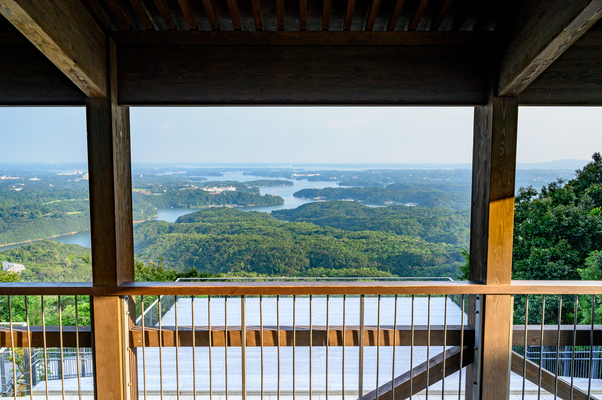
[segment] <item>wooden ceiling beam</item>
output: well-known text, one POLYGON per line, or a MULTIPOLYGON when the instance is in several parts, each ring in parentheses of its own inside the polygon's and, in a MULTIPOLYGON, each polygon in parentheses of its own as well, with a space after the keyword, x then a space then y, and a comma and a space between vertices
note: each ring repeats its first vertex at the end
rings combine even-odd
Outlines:
POLYGON ((169 6, 165 0, 154 0, 154 2, 164 23, 168 30, 174 30, 178 27, 177 22, 169 6))
POLYGON ((355 0, 348 0, 345 16, 343 29, 345 30, 343 31, 348 31, 352 28, 351 27, 353 16, 355 9, 355 0))
POLYGON ((212 30, 217 31, 220 29, 219 23, 216 12, 211 0, 203 0, 203 4, 205 9, 206 14, 210 24, 212 30))
POLYGON ((381 0, 373 0, 368 17, 365 30, 370 31, 374 30, 374 27, 380 5, 381 0))
POLYGON ((453 0, 445 0, 440 10, 431 26, 430 30, 433 31, 438 31, 443 21, 447 15, 450 8, 452 4, 453 0))
POLYGON ((198 26, 198 22, 191 4, 189 0, 178 0, 179 5, 181 9, 187 24, 190 30, 197 30, 198 26))
POLYGON ((142 0, 130 0, 130 2, 142 24, 147 30, 155 30, 155 25, 153 19, 150 13, 142 0))
POLYGON ((123 7, 120 1, 114 0, 104 0, 110 10, 113 14, 121 26, 122 29, 127 30, 132 27, 132 23, 129 17, 123 7))
POLYGON ((324 0, 323 10, 322 21, 322 30, 324 31, 328 31, 329 29, 330 24, 331 6, 332 8, 331 0, 324 0))
POLYGON ((388 30, 390 31, 394 31, 401 14, 405 1, 406 0, 396 0, 394 8, 390 19, 388 25, 388 30))
POLYGON ((504 50, 501 58, 498 91, 499 96, 517 96, 524 90, 593 25, 597 21, 602 17, 602 0, 527 0, 517 2, 517 6, 512 15, 513 22, 509 27, 504 50))
POLYGON ((0 0, 0 13, 9 21, 79 88, 89 97, 107 97, 107 86, 106 36, 90 14, 80 0, 58 0, 51 2, 35 2, 24 0, 0 0))
POLYGON ((410 31, 414 31, 417 29, 421 19, 427 7, 429 0, 421 0, 409 28, 410 31))
POLYGON ((255 30, 258 31, 262 31, 263 29, 263 15, 262 11, 261 0, 252 0, 252 7, 253 15, 255 26, 255 30))

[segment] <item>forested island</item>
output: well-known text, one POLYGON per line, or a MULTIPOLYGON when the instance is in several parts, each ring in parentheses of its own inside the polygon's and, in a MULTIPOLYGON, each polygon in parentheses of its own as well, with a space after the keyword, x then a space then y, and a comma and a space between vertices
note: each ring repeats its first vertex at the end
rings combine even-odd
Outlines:
POLYGON ((175 224, 162 221, 150 221, 135 227, 136 253, 153 260, 161 259, 167 268, 193 268, 204 272, 246 276, 455 276, 462 261, 461 246, 441 243, 431 243, 415 236, 407 236, 379 230, 346 230, 303 222, 283 222, 265 213, 239 211, 234 209, 211 208, 180 217, 175 224))
POLYGON ((294 196, 299 198, 320 200, 347 200, 360 202, 373 205, 392 205, 396 204, 415 205, 419 205, 425 207, 442 207, 457 210, 463 210, 470 209, 470 192, 468 188, 463 185, 453 185, 447 190, 443 190, 436 186, 443 186, 439 184, 434 186, 422 184, 393 184, 385 187, 323 188, 325 189, 304 189, 294 193, 294 196), (453 190, 457 188, 461 190, 453 190))

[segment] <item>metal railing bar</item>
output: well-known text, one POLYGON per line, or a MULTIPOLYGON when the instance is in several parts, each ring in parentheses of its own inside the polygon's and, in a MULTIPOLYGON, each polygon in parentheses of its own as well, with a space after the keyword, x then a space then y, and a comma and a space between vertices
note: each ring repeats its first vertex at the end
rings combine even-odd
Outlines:
POLYGON ((264 340, 263 317, 263 296, 260 296, 259 300, 260 308, 260 329, 261 351, 261 372, 260 370, 261 378, 261 387, 260 389, 261 393, 261 399, 265 398, 264 397, 264 340))
POLYGON ((414 328, 414 320, 415 302, 415 298, 412 294, 411 301, 411 334, 410 357, 410 400, 413 398, 413 383, 414 373, 413 366, 414 346, 414 338, 415 340, 414 333, 415 335, 414 328))
POLYGON ((377 302, 377 347, 376 351, 377 351, 376 374, 376 399, 379 400, 379 384, 380 362, 380 330, 381 314, 380 316, 381 310, 381 297, 382 296, 378 295, 377 302))
MULTIPOLYGON (((33 374, 35 373, 33 369, 31 359, 32 359, 31 336, 28 300, 28 296, 24 296, 25 304, 26 319, 28 344, 28 353, 29 377, 29 389, 30 399, 33 399, 33 374)), ((76 298, 76 333, 77 331, 77 295, 76 298)), ((79 374, 78 376, 78 384, 80 396, 80 400, 81 400, 81 387, 79 384, 79 374)), ((77 344, 78 350, 78 362, 79 360, 79 343, 77 344)), ((75 339, 78 340, 78 334, 75 339)), ((79 372, 79 365, 78 370, 79 372)))
MULTIPOLYGON (((142 318, 142 340, 143 344, 142 348, 143 362, 143 373, 144 395, 144 399, 146 400, 147 398, 147 391, 146 368, 146 344, 145 323, 144 318, 142 318)), ((144 316, 145 307, 144 309, 144 296, 141 296, 141 312, 144 316)))
POLYGON ((213 400, 213 386, 212 363, 212 347, 213 343, 212 340, 211 317, 211 296, 207 296, 208 318, 208 322, 209 348, 208 352, 209 360, 209 386, 210 400, 213 400))
POLYGON ((592 295, 591 314, 591 318, 590 341, 590 350, 589 365, 590 369, 588 381, 588 390, 587 394, 588 400, 591 398, 591 389, 593 370, 593 359, 594 337, 594 333, 595 311, 595 295, 592 295))
POLYGON ((178 303, 178 298, 179 297, 175 296, 174 311, 174 320, 176 331, 175 338, 176 344, 175 342, 176 370, 176 399, 179 400, 180 398, 179 372, 179 345, 178 322, 178 311, 177 307, 178 303))
POLYGON ((538 398, 541 398, 542 370, 544 368, 542 367, 543 353, 543 346, 541 346, 543 343, 543 338, 545 318, 545 304, 546 296, 542 294, 542 308, 541 319, 540 342, 540 356, 539 361, 538 384, 538 398))
POLYGON ((192 383, 193 387, 193 398, 197 398, 196 379, 196 334, 195 321, 194 304, 195 296, 191 296, 191 313, 192 335, 192 340, 193 344, 192 349, 192 357, 193 379, 192 383))
POLYGON ((576 338, 577 324, 577 320, 578 310, 579 296, 575 294, 575 304, 574 313, 573 320, 574 318, 573 327, 573 343, 571 357, 571 373, 570 396, 570 400, 573 400, 574 392, 574 382, 575 356, 576 338))
POLYGON ((13 331, 13 318, 12 311, 11 296, 8 296, 9 323, 10 329, 11 341, 10 339, 11 345, 11 354, 13 369, 13 396, 15 400, 17 399, 18 382, 16 365, 15 342, 13 331))
MULTIPOLYGON (((77 369, 78 391, 78 396, 79 400, 81 400, 82 396, 81 384, 80 361, 80 357, 79 334, 79 325, 78 302, 78 297, 76 294, 74 298, 75 306, 75 317, 76 339, 76 345, 77 369)), ((30 369, 30 377, 31 375, 31 367, 30 369)))
POLYGON ((398 302, 398 297, 399 296, 395 295, 394 302, 394 320, 393 343, 392 366, 392 380, 391 378, 392 386, 392 400, 395 400, 395 392, 394 388, 395 380, 395 369, 396 359, 397 337, 397 324, 398 302))
POLYGON ((228 298, 227 295, 224 299, 224 313, 225 321, 224 319, 225 331, 225 345, 224 349, 225 353, 225 399, 228 400, 229 395, 228 378, 228 347, 229 343, 228 336, 228 323, 227 316, 228 318, 227 306, 227 302, 228 298))
POLYGON ((426 400, 428 400, 429 395, 430 377, 430 361, 431 327, 431 295, 428 295, 428 301, 427 299, 428 304, 427 309, 427 346, 426 375, 426 400))
POLYGON ((329 344, 330 340, 329 323, 329 311, 330 297, 328 294, 326 297, 326 351, 325 349, 326 355, 326 363, 325 386, 325 396, 326 400, 328 400, 328 393, 329 387, 328 383, 329 377, 329 344))
POLYGON ((59 318, 59 330, 60 350, 60 354, 61 370, 60 372, 61 378, 62 396, 65 400, 65 389, 64 370, 63 372, 64 364, 64 360, 63 349, 64 351, 63 342, 63 338, 62 315, 62 307, 61 296, 59 295, 57 299, 58 310, 59 318))
POLYGON ((246 300, 244 294, 241 298, 241 362, 242 384, 242 400, 246 400, 247 395, 246 368, 246 300))
POLYGON ((281 342, 280 344, 281 339, 280 334, 280 298, 279 294, 276 298, 276 305, 277 309, 276 313, 277 317, 277 330, 278 334, 277 339, 277 379, 278 377, 277 385, 277 399, 280 400, 280 387, 281 383, 280 374, 280 360, 281 362, 280 355, 281 348, 280 350, 281 342))
POLYGON ((527 355, 526 357, 527 349, 528 340, 527 342, 528 335, 529 307, 529 295, 525 295, 525 324, 524 347, 523 369, 522 398, 523 400, 525 397, 526 380, 527 374, 526 375, 527 367, 527 355))
POLYGON ((162 352, 163 340, 162 325, 162 321, 161 310, 162 306, 161 301, 162 303, 162 297, 159 297, 159 316, 158 320, 159 328, 159 361, 160 383, 160 398, 163 399, 163 373, 162 352))
POLYGON ((292 366, 293 372, 293 383, 292 381, 293 389, 293 400, 297 399, 296 398, 296 295, 293 295, 293 316, 292 314, 293 322, 293 346, 292 350, 293 354, 292 366))
POLYGON ((364 309, 364 295, 360 295, 360 320, 359 343, 359 367, 358 372, 359 376, 358 377, 358 399, 363 398, 363 366, 364 344, 364 318, 365 314, 364 309))
POLYGON ((464 348, 464 329, 465 325, 464 321, 465 311, 465 306, 464 295, 461 295, 461 325, 460 354, 459 373, 458 396, 458 400, 461 400, 462 376, 463 369, 462 364, 463 366, 464 348))
POLYGON ((342 389, 342 393, 341 395, 343 400, 345 399, 345 364, 346 342, 346 295, 343 295, 343 313, 342 340, 343 344, 342 353, 342 371, 341 375, 342 383, 341 381, 342 389))
POLYGON ((46 396, 47 400, 49 400, 48 373, 48 362, 47 353, 46 336, 46 332, 45 325, 46 327, 45 316, 45 307, 44 296, 41 296, 41 308, 42 318, 43 340, 44 365, 45 377, 45 382, 46 396))
POLYGON ((443 354, 444 354, 442 366, 442 388, 441 390, 442 400, 444 400, 445 387, 446 367, 446 356, 445 358, 447 343, 447 324, 448 302, 448 297, 449 296, 445 295, 444 300, 445 303, 444 308, 444 327, 443 350, 443 354))
POLYGON ((313 314, 313 298, 311 294, 309 297, 309 396, 311 400, 313 393, 312 389, 313 379, 312 369, 313 365, 313 318, 312 320, 313 314))
MULTIPOLYGON (((554 396, 554 400, 556 400, 558 396, 558 387, 559 365, 560 341, 561 318, 562 314, 562 304, 563 300, 562 295, 559 295, 558 323, 557 339, 556 352, 556 366, 555 373, 554 396)), ((543 345, 542 348, 543 351, 543 345)), ((525 356, 526 359, 526 353, 525 356)))

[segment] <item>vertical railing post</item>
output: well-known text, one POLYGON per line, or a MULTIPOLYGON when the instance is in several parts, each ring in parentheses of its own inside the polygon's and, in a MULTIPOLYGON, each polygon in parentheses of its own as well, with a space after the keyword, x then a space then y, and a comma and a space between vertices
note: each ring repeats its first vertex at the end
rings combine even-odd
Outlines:
MULTIPOLYGON (((134 281, 134 269, 130 145, 129 109, 119 106, 117 100, 116 46, 111 38, 107 38, 108 72, 109 94, 107 98, 88 98, 86 102, 90 203, 93 280, 94 287, 114 287, 126 282, 134 281)), ((127 344, 127 331, 129 327, 125 318, 127 307, 121 298, 114 296, 93 296, 92 301, 93 356, 94 362, 95 398, 105 400, 128 400, 136 383, 134 371, 127 370, 130 356, 127 344)))
MULTIPOLYGON (((490 285, 505 285, 511 283, 514 212, 514 190, 515 182, 518 103, 516 98, 491 97, 487 105, 475 107, 474 132, 470 247, 470 280, 490 285)), ((475 296, 470 296, 468 318, 476 330, 475 363, 467 370, 466 399, 506 399, 509 395, 510 367, 510 352, 513 302, 510 295, 481 295, 478 302, 475 296)))

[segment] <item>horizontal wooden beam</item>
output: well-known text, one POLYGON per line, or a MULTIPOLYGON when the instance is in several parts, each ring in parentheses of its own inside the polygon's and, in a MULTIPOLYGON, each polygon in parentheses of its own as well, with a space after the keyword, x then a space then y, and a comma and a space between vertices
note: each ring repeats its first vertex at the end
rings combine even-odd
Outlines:
MULTIPOLYGON (((464 342, 461 341, 461 326, 447 325, 447 346, 471 346, 474 342, 474 331, 470 326, 465 327, 464 342)), ((411 327, 406 325, 398 325, 395 335, 396 346, 411 346, 411 327)), ((590 346, 590 326, 579 325, 576 330, 575 341, 576 346, 590 346)), ((543 346, 556 346, 558 330, 556 325, 544 325, 543 346)), ((16 347, 25 347, 29 344, 26 326, 13 326, 13 333, 16 347)), ((345 328, 345 346, 359 346, 359 327, 348 325, 345 328)), ((573 325, 560 325, 560 346, 573 346, 573 325)), ((158 327, 144 327, 145 345, 149 347, 158 346, 159 331, 158 327)), ((331 325, 329 329, 330 346, 343 346, 343 327, 331 325)), ((527 346, 540 346, 540 325, 529 325, 528 329, 527 346)), ((259 346, 261 342, 260 337, 260 328, 256 326, 247 326, 247 346, 259 346)), ((30 326, 31 347, 43 347, 43 329, 39 326, 30 326)), ((59 346, 59 326, 46 326, 47 347, 59 346)), ((208 346, 208 328, 204 326, 195 326, 195 346, 208 346)), ((264 326, 264 346, 273 346, 277 344, 278 330, 272 326, 264 326)), ((414 345, 426 346, 427 327, 422 325, 414 325, 414 345)), ((179 346, 192 346, 192 331, 190 326, 180 326, 179 331, 179 346)), ((431 345, 438 346, 443 345, 444 327, 439 325, 431 325, 431 345)), ((326 338, 326 326, 313 326, 313 346, 324 346, 326 338)), ((378 328, 366 325, 364 333, 364 346, 376 346, 378 328)), ((175 346, 175 326, 165 326, 161 328, 164 346, 175 346)), ((382 325, 381 330, 381 346, 392 346, 394 333, 393 326, 382 325)), ((291 346, 293 342, 293 326, 280 326, 281 346, 291 346)), ((296 342, 298 346, 307 346, 309 342, 309 327, 296 326, 296 342)), ((223 326, 212 326, 212 342, 214 346, 224 346, 225 330, 223 326)), ((240 327, 228 326, 229 346, 240 346, 242 336, 240 327)), ((512 346, 524 346, 524 325, 515 325, 513 329, 512 346)), ((75 326, 63 326, 64 346, 75 347, 75 326)), ((142 347, 142 327, 133 326, 130 333, 130 342, 133 347, 142 347)), ((90 327, 82 326, 79 330, 80 347, 91 347, 90 327)), ((0 347, 11 347, 9 326, 0 326, 0 347)), ((602 345, 602 326, 594 326, 593 344, 597 346, 602 345)))
POLYGON ((357 47, 372 46, 378 47, 387 46, 443 46, 478 47, 491 45, 495 35, 491 32, 390 32, 386 31, 368 32, 352 31, 346 32, 338 31, 310 31, 300 32, 296 31, 248 32, 210 32, 164 31, 160 32, 150 31, 122 31, 112 33, 111 36, 118 46, 144 46, 148 47, 167 46, 210 46, 214 47, 235 46, 322 46, 330 47, 347 46, 357 47))
MULTIPOLYGON (((40 326, 30 326, 29 334, 26 326, 13 326, 14 347, 33 347, 40 348, 44 347, 44 329, 40 326)), ((79 335, 79 347, 92 347, 91 328, 88 326, 82 326, 76 331, 75 326, 64 326, 62 329, 63 347, 77 347, 77 335, 79 335)), ((46 343, 46 347, 60 347, 60 328, 57 326, 45 326, 46 343)), ((12 347, 10 331, 10 327, 4 325, 0 327, 0 348, 8 347, 12 347)))
MULTIPOLYGON (((595 399, 595 397, 591 397, 585 392, 577 387, 573 387, 571 391, 571 385, 562 379, 557 379, 555 373, 549 371, 544 368, 541 371, 541 388, 553 394, 556 394, 555 398, 566 400, 572 399, 577 400, 584 400, 595 399), (556 391, 556 383, 558 383, 558 390, 556 391)), ((540 382, 539 378, 540 366, 529 360, 526 361, 526 375, 525 372, 525 358, 512 350, 511 361, 511 368, 512 372, 524 377, 532 383, 539 386, 540 382)))
POLYGON ((602 105, 602 31, 590 31, 585 34, 536 79, 519 97, 519 102, 524 105, 602 105))
MULTIPOLYGON (((330 326, 328 331, 325 326, 312 326, 312 346, 325 346, 328 337, 330 346, 359 346, 359 336, 360 330, 358 326, 346 326, 344 333, 342 326, 330 326)), ((162 337, 162 347, 174 347, 176 343, 176 331, 174 326, 165 326, 160 330, 156 327, 145 327, 144 334, 141 327, 133 327, 130 332, 130 347, 159 347, 159 338, 162 337)), ((263 346, 278 346, 278 335, 280 335, 280 346, 293 346, 295 336, 297 346, 309 346, 310 331, 308 326, 297 326, 295 331, 292 326, 281 326, 279 331, 275 326, 264 326, 263 333, 263 346)), ((380 342, 381 346, 409 346, 412 342, 412 331, 410 326, 398 326, 396 331, 390 326, 381 326, 380 333, 380 342)), ((461 330, 459 326, 449 325, 447 331, 447 345, 455 345, 474 346, 474 331, 470 328, 465 328, 463 342, 461 338, 461 330)), ((261 329, 256 326, 246 326, 246 347, 261 346, 261 329)), ((444 344, 445 331, 443 326, 432 325, 430 332, 430 346, 440 346, 444 344)), ((221 326, 211 326, 212 346, 221 347, 225 346, 226 340, 225 328, 221 326)), ((363 341, 364 346, 376 346, 378 342, 378 330, 376 326, 366 326, 364 330, 363 341)), ((242 332, 239 326, 228 326, 228 346, 240 347, 242 342, 242 332)), ((179 327, 178 332, 178 346, 193 346, 192 327, 179 327)), ((201 347, 209 345, 209 332, 207 327, 196 326, 195 331, 195 346, 201 347)), ((415 325, 414 330, 414 346, 426 346, 428 329, 423 325, 415 325)))
POLYGON ((571 295, 602 295, 602 281, 514 281, 509 285, 486 285, 476 282, 449 282, 417 281, 397 282, 393 281, 375 282, 324 281, 321 282, 132 282, 113 287, 93 287, 91 283, 3 283, 0 287, 0 295, 99 295, 116 296, 139 295, 178 295, 182 296, 197 295, 223 296, 294 295, 405 295, 438 295, 487 294, 518 295, 522 294, 571 295))
POLYGON ((31 1, 25 0, 0 0, 0 13, 10 22, 42 53, 78 87, 89 97, 107 97, 107 79, 106 36, 89 13, 80 0, 31 1))
POLYGON ((501 59, 498 92, 498 96, 517 96, 522 92, 547 68, 559 57, 597 21, 602 17, 602 0, 526 0, 517 2, 512 17, 510 26, 507 30, 506 45, 501 59))
POLYGON ((486 103, 486 76, 489 48, 482 36, 444 35, 440 40, 434 35, 405 35, 398 32, 375 32, 364 35, 334 35, 330 37, 331 32, 284 32, 272 38, 273 32, 239 33, 223 35, 204 36, 205 32, 189 32, 190 36, 176 34, 165 35, 161 32, 134 33, 124 32, 115 36, 118 47, 118 61, 119 103, 123 105, 171 105, 306 104, 327 105, 346 104, 367 105, 438 104, 473 105, 486 103))
POLYGON ((51 62, 18 32, 0 32, 0 96, 0 106, 15 105, 21 106, 34 105, 83 105, 85 101, 85 95, 51 62))

